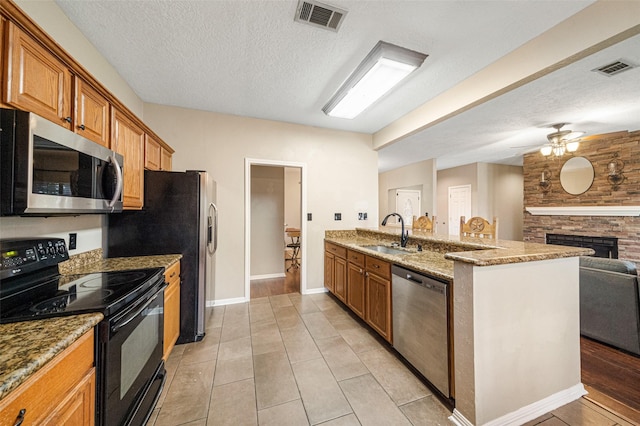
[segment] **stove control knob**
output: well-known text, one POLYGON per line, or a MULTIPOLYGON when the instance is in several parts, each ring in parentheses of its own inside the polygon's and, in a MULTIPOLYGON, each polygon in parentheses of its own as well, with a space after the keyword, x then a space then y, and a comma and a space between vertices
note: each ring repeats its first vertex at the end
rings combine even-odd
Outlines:
POLYGON ((51 246, 48 248, 48 252, 52 255, 55 255, 56 254, 56 250, 55 247, 51 246))
POLYGON ((58 253, 63 254, 65 253, 65 246, 63 245, 58 245, 57 250, 58 253))
POLYGON ((39 249, 38 247, 38 252, 40 255, 41 256, 45 256, 47 252, 45 248, 40 247, 39 249))

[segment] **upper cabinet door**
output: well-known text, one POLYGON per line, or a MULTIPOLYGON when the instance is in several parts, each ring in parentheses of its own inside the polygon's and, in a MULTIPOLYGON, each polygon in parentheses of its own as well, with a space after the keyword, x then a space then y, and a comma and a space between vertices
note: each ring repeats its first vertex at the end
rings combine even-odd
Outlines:
POLYGON ((172 153, 164 148, 162 148, 161 151, 161 164, 160 169, 166 171, 171 171, 172 169, 172 153))
POLYGON ((123 176, 124 184, 123 195, 123 208, 128 209, 140 209, 143 207, 144 189, 144 131, 124 114, 119 111, 115 108, 112 108, 112 124, 111 149, 123 155, 124 159, 123 176))
POLYGON ((145 168, 151 170, 161 170, 161 147, 159 143, 151 136, 149 134, 145 134, 145 168))
POLYGON ((5 94, 5 102, 19 108, 30 111, 70 129, 72 125, 71 112, 71 72, 65 65, 12 23, 10 21, 7 26, 8 34, 7 76, 5 94))
POLYGON ((74 131, 84 137, 108 148, 110 147, 109 140, 110 128, 109 124, 110 120, 109 106, 109 102, 91 86, 78 77, 75 77, 75 109, 74 113, 75 121, 75 127, 74 131))

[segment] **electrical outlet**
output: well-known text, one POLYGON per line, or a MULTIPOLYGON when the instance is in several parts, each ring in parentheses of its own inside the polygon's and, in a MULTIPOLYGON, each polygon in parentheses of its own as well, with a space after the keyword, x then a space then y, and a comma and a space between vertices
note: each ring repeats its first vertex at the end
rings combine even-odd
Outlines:
POLYGON ((69 236, 69 245, 68 249, 71 250, 75 250, 77 247, 77 233, 70 233, 69 236))
POLYGON ((307 213, 307 221, 312 221, 312 213, 307 213))
POLYGON ((341 213, 335 213, 334 216, 334 220, 339 221, 341 220, 341 213))

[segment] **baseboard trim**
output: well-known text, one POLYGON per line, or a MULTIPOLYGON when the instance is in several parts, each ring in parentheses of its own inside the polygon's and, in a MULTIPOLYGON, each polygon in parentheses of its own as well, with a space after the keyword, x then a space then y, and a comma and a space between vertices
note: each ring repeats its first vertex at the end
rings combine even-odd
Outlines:
POLYGON ((209 307, 228 305, 248 302, 249 300, 243 297, 242 297, 237 298, 222 299, 216 300, 209 300, 206 302, 206 306, 209 307))
POLYGON ((257 280, 268 279, 281 278, 285 278, 287 274, 283 273, 279 273, 267 274, 260 275, 250 276, 250 280, 257 280))
POLYGON ((448 418, 454 425, 459 426, 473 426, 473 424, 464 417, 458 410, 454 408, 452 415, 448 418))
POLYGON ((318 294, 325 293, 329 290, 323 287, 321 288, 306 289, 302 294, 306 295, 311 294, 318 294))
MULTIPOLYGON (((505 426, 520 425, 537 418, 560 407, 580 398, 587 393, 582 383, 580 383, 571 387, 542 399, 503 416, 483 424, 483 426, 505 426)), ((448 419, 457 426, 473 426, 473 424, 454 408, 453 414, 448 419)))

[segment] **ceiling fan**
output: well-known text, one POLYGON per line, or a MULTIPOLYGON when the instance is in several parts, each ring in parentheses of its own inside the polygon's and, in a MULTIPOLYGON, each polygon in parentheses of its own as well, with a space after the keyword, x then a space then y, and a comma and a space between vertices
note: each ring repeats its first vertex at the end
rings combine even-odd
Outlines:
POLYGON ((540 149, 541 154, 546 157, 552 154, 557 157, 563 156, 565 152, 573 153, 578 149, 580 141, 578 138, 584 134, 583 132, 568 130, 561 130, 568 123, 558 123, 550 126, 557 130, 547 135, 549 143, 542 146, 540 149))

